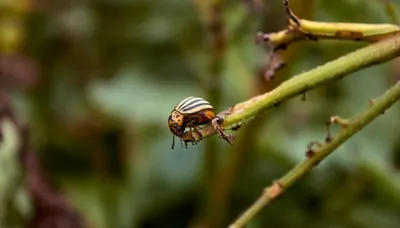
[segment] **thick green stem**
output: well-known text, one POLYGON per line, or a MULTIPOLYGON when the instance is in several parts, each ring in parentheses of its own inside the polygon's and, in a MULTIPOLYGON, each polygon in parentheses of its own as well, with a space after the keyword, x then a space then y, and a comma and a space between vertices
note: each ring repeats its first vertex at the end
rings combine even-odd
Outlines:
POLYGON ((342 144, 352 136, 366 126, 377 117, 382 114, 396 102, 400 99, 400 82, 399 82, 385 93, 385 94, 373 101, 373 103, 367 109, 360 113, 350 120, 348 125, 344 128, 329 142, 322 145, 318 150, 314 151, 313 155, 295 167, 272 186, 266 189, 265 193, 233 224, 229 227, 233 228, 242 227, 264 207, 283 192, 285 190, 305 175, 321 161, 329 155, 342 144))
MULTIPOLYGON (((284 101, 332 81, 338 80, 355 71, 385 62, 400 55, 400 34, 386 39, 367 46, 339 58, 307 72, 295 76, 283 83, 271 92, 254 97, 251 99, 238 104, 231 108, 230 114, 226 115, 223 124, 223 129, 229 129, 242 124, 262 114, 268 109, 277 105, 284 101)), ((208 125, 199 130, 204 138, 214 135, 216 132, 212 125, 208 125)), ((190 135, 184 135, 183 139, 190 138, 190 135)))
POLYGON ((346 75, 360 69, 372 66, 381 63, 398 56, 400 53, 400 35, 396 36, 368 46, 353 52, 338 59, 334 60, 314 69, 296 76, 282 84, 274 90, 257 98, 260 99, 259 100, 250 104, 241 112, 234 113, 226 118, 223 125, 227 127, 239 122, 244 122, 250 120, 261 112, 283 101, 327 83, 327 82, 340 79, 346 75))

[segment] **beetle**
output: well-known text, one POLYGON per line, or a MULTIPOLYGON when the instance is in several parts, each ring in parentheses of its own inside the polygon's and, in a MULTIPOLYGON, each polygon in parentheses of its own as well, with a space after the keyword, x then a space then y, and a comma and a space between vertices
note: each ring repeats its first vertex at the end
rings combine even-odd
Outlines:
POLYGON ((168 124, 169 128, 173 135, 172 150, 174 147, 174 139, 177 135, 180 139, 184 134, 187 127, 192 131, 192 129, 202 137, 201 133, 198 132, 197 126, 207 124, 211 122, 216 116, 213 108, 210 103, 203 98, 193 96, 189 96, 184 99, 173 108, 168 119, 168 124))

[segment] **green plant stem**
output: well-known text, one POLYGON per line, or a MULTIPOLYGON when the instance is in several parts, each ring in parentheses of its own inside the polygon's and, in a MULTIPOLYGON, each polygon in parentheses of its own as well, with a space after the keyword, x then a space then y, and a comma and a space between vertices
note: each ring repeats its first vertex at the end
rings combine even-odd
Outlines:
MULTIPOLYGON (((392 59, 400 55, 400 35, 397 35, 369 45, 309 71, 293 77, 283 83, 271 92, 254 97, 231 108, 230 114, 224 115, 224 121, 222 125, 223 129, 230 129, 251 120, 260 115, 270 108, 280 104, 282 102, 332 81, 338 80, 349 74, 358 70, 382 63, 392 59)), ((212 125, 208 125, 199 130, 204 139, 217 133, 212 125)), ((188 139, 190 135, 184 135, 182 139, 188 139)), ((201 141, 197 137, 196 141, 201 141)))
POLYGON ((362 129, 380 115, 384 113, 385 110, 389 108, 400 99, 400 82, 391 88, 383 95, 375 100, 373 102, 368 108, 357 115, 349 121, 349 125, 345 128, 342 128, 332 141, 324 144, 317 150, 315 152, 313 156, 312 156, 295 167, 272 186, 268 188, 260 198, 240 217, 229 227, 232 228, 242 227, 260 211, 264 207, 268 204, 285 190, 296 182, 329 155, 343 143, 356 133, 362 129), (269 190, 277 185, 280 186, 275 195, 271 195, 269 190))
POLYGON ((260 100, 250 104, 241 112, 230 115, 225 119, 223 126, 227 127, 239 122, 247 121, 253 118, 263 111, 283 101, 327 83, 331 81, 340 79, 346 75, 351 73, 357 70, 379 64, 400 55, 400 35, 396 36, 368 46, 353 52, 349 54, 327 63, 322 66, 296 76, 282 84, 274 90, 269 93, 263 95, 260 100))
POLYGON ((257 42, 266 42, 276 50, 282 48, 286 49, 286 47, 295 42, 311 38, 314 40, 330 39, 341 40, 361 41, 368 42, 375 42, 394 35, 400 33, 400 28, 397 22, 396 23, 398 16, 391 0, 379 0, 384 2, 387 14, 390 16, 394 24, 374 24, 339 22, 321 22, 302 19, 294 14, 289 5, 289 0, 283 0, 289 22, 288 28, 277 32, 269 33, 264 33, 260 32, 257 36, 257 42))

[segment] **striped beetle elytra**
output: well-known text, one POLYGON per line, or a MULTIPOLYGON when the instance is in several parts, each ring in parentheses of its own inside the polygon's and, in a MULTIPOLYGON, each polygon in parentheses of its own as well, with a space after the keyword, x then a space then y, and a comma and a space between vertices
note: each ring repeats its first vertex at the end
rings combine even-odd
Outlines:
POLYGON ((210 103, 204 99, 200 97, 191 96, 186 98, 176 105, 174 109, 172 110, 168 119, 168 125, 170 130, 173 134, 173 138, 172 149, 174 148, 174 137, 176 136, 180 138, 182 137, 184 133, 186 128, 189 127, 190 131, 194 130, 197 134, 201 136, 201 133, 198 132, 197 126, 207 124, 211 122, 216 116, 215 115, 214 110, 210 103))

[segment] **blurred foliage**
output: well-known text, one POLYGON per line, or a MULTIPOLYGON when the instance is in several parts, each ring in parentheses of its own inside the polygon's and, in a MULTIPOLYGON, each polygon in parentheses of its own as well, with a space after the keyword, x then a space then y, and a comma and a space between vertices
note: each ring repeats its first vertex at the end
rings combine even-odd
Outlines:
MULTIPOLYGON (((0 0, 0 89, 9 94, 16 117, 30 128, 30 146, 39 157, 48 177, 92 227, 187 227, 203 220, 202 216, 214 216, 216 221, 211 227, 225 227, 256 199, 264 188, 304 158, 307 143, 325 137, 325 123, 331 115, 349 117, 368 105, 368 100, 381 94, 400 77, 400 64, 398 60, 354 73, 350 76, 308 93, 305 101, 295 98, 254 121, 237 132, 237 140, 231 147, 216 137, 201 142, 196 146, 171 150, 171 135, 167 126, 167 118, 174 105, 186 96, 195 95, 211 99, 220 112, 236 103, 272 89, 285 79, 334 59, 366 44, 340 41, 302 42, 289 47, 285 56, 289 66, 277 74, 274 81, 266 81, 262 73, 268 56, 268 48, 254 45, 254 36, 258 31, 271 32, 284 28, 286 20, 281 0, 202 1, 90 0, 77 1, 57 0, 0 0), (214 4, 218 4, 225 48, 220 59, 213 58, 213 31, 209 23, 214 4), (213 206, 213 198, 219 209, 207 214, 207 200, 213 206), (203 162, 210 149, 212 162, 203 162), (209 169, 211 177, 202 175, 209 169), (212 198, 213 188, 218 194, 212 198), (203 182, 204 177, 212 180, 203 182)), ((395 106, 346 143, 314 171, 258 216, 248 227, 400 227, 400 133, 400 105, 395 106)), ((1 176, 0 203, 2 227, 19 227, 32 216, 31 202, 21 186, 21 170, 13 148, 19 139, 8 122, 2 121, 3 136, 0 142, 1 176)), ((391 23, 381 0, 292 0, 293 9, 299 16, 312 20, 370 23, 391 23)), ((393 1, 399 11, 400 2, 393 1)))

